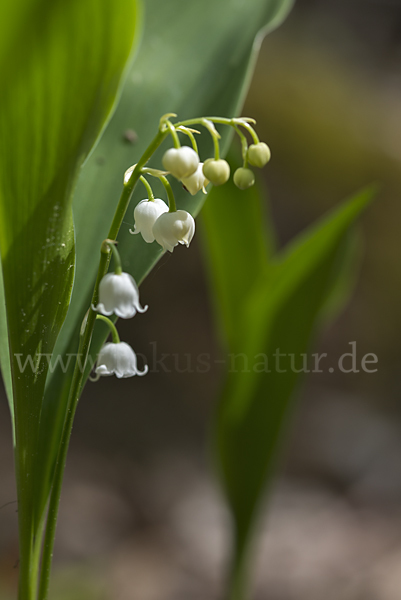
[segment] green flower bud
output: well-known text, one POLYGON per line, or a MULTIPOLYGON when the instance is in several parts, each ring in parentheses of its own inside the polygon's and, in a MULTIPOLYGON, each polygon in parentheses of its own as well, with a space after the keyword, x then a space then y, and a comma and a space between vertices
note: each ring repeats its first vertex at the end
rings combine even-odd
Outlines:
POLYGON ((230 176, 230 169, 229 165, 226 160, 221 159, 217 160, 213 159, 207 159, 203 166, 203 173, 206 179, 214 185, 216 186, 221 185, 227 182, 230 176))
POLYGON ((252 186, 255 182, 255 178, 254 174, 250 169, 241 167, 236 170, 234 174, 233 179, 234 183, 239 189, 244 190, 252 186))
POLYGON ((257 144, 253 144, 249 146, 247 154, 248 162, 253 166, 260 168, 264 167, 269 161, 271 157, 271 152, 269 148, 265 142, 261 142, 257 144))

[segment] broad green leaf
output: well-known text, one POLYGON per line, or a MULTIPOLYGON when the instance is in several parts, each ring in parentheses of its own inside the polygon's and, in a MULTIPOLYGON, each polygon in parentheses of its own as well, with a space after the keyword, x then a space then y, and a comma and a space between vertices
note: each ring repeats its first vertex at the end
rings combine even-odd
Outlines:
MULTIPOLYGON (((0 7, 0 56, 2 92, 0 102, 0 247, 3 272, 15 419, 17 479, 21 530, 25 535, 21 540, 21 560, 28 561, 31 536, 31 509, 33 502, 34 472, 43 394, 48 369, 47 356, 51 354, 68 308, 73 282, 75 252, 71 205, 71 196, 79 169, 100 133, 114 105, 120 80, 132 48, 136 18, 136 0, 55 0, 51 2, 27 0, 6 0, 0 7)), ((6 338, 1 338, 3 357, 6 338)))
POLYGON ((269 261, 267 255, 258 275, 253 273, 253 260, 257 266, 263 263, 263 256, 254 255, 255 247, 242 247, 244 256, 238 261, 239 245, 247 243, 238 236, 235 226, 228 229, 233 235, 226 234, 220 242, 220 232, 224 226, 227 209, 231 210, 230 222, 240 223, 249 220, 245 227, 261 228, 261 220, 245 210, 246 198, 241 200, 238 192, 222 188, 214 191, 204 211, 211 269, 220 311, 226 312, 229 299, 241 295, 241 301, 230 307, 225 320, 231 355, 230 368, 222 396, 217 423, 217 450, 222 478, 235 523, 236 543, 232 598, 242 598, 242 582, 245 552, 260 500, 270 474, 282 428, 299 374, 292 368, 302 369, 303 354, 307 352, 312 335, 320 321, 321 312, 342 274, 345 250, 348 243, 349 229, 371 198, 373 193, 367 191, 348 201, 301 235, 282 252, 269 261), (238 270, 233 269, 232 260, 234 254, 238 270), (237 324, 237 336, 233 336, 232 329, 237 324), (275 356, 277 350, 282 356, 275 356))
MULTIPOLYGON (((107 234, 121 190, 124 170, 136 162, 157 131, 159 119, 166 112, 175 112, 182 118, 212 114, 231 116, 239 112, 262 34, 255 38, 262 27, 272 28, 278 25, 288 12, 293 0, 251 0, 246 3, 239 3, 234 0, 207 0, 182 4, 182 0, 147 0, 145 15, 145 30, 141 48, 128 77, 119 106, 95 151, 85 165, 77 185, 73 206, 77 248, 77 264, 75 288, 70 309, 55 350, 56 358, 67 367, 67 378, 73 367, 73 361, 67 357, 77 351, 79 327, 89 304, 99 257, 100 244, 107 234), (137 142, 133 145, 126 141, 124 134, 128 129, 136 131, 137 142)), ((50 488, 52 466, 58 446, 68 393, 68 384, 60 362, 53 376, 49 379, 42 421, 43 430, 53 432, 52 440, 47 435, 38 462, 40 472, 47 477, 48 485, 43 487, 37 506, 38 516, 42 511, 50 488)), ((138 236, 131 236, 128 231, 133 225, 133 206, 146 195, 140 184, 119 236, 119 247, 123 260, 123 267, 140 283, 163 254, 157 244, 147 244, 138 236)), ((177 182, 173 182, 178 204, 196 215, 205 199, 201 192, 191 199, 177 182)), ((199 148, 203 159, 210 155, 213 149, 207 133, 203 133, 199 148)), ((104 340, 104 331, 100 326, 96 331, 91 345, 94 357, 104 340)), ((222 130, 224 150, 228 147, 229 136, 222 130)), ((160 153, 150 163, 160 167, 160 153)), ((162 194, 162 190, 156 186, 155 193, 162 194)))

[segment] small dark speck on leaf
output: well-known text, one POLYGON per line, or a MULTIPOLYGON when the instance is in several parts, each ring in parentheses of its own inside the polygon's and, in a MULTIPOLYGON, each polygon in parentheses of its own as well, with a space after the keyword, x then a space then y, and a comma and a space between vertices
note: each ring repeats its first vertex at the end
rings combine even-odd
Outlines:
POLYGON ((134 130, 130 129, 126 129, 128 130, 125 130, 123 137, 125 141, 131 144, 135 144, 136 143, 138 139, 138 135, 137 134, 134 130))
POLYGON ((104 157, 97 157, 96 159, 96 163, 100 166, 104 165, 106 161, 104 157))

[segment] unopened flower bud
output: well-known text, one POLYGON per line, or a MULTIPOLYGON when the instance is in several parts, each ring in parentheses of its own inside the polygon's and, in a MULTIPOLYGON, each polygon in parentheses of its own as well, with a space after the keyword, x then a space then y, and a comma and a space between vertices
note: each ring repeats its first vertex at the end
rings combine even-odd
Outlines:
POLYGON ((236 170, 234 174, 233 179, 234 183, 239 189, 244 190, 252 186, 255 182, 255 178, 254 174, 250 169, 241 167, 236 170))
POLYGON ((193 148, 187 146, 183 146, 179 148, 171 148, 165 152, 162 161, 163 167, 179 180, 190 176, 197 170, 199 163, 199 157, 193 148))
POLYGON ((216 186, 221 185, 227 182, 230 176, 230 169, 229 165, 226 160, 220 159, 217 160, 213 159, 207 159, 203 166, 203 174, 212 184, 216 186))
POLYGON ((271 157, 271 153, 270 149, 265 142, 258 142, 260 143, 250 145, 247 154, 248 162, 253 166, 260 168, 264 167, 269 161, 271 157))
POLYGON ((161 199, 156 198, 152 201, 146 200, 141 200, 134 209, 134 216, 135 222, 133 234, 141 234, 144 240, 148 243, 152 243, 155 239, 152 230, 155 223, 159 216, 169 210, 167 204, 161 199))
POLYGON ((173 252, 174 247, 180 244, 184 244, 188 247, 193 237, 195 230, 195 222, 192 216, 186 210, 177 210, 179 211, 170 212, 163 214, 157 219, 153 228, 153 234, 157 242, 166 250, 173 252))
POLYGON ((189 191, 191 195, 194 195, 201 190, 205 188, 205 187, 209 182, 205 177, 203 173, 203 163, 199 163, 197 170, 189 177, 185 178, 181 180, 185 188, 189 191))

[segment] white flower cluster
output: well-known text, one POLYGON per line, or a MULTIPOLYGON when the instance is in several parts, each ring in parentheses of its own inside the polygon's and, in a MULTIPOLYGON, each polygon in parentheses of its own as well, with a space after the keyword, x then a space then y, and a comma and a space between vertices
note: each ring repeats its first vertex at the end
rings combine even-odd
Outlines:
POLYGON ((141 234, 144 240, 148 243, 155 241, 161 245, 163 249, 172 252, 175 246, 179 244, 184 244, 188 247, 193 237, 195 230, 195 222, 192 216, 187 211, 181 210, 170 212, 168 207, 163 200, 156 198, 153 200, 141 200, 136 207, 134 211, 135 227, 133 234, 141 234))
MULTIPOLYGON (((144 313, 149 306, 142 307, 139 301, 139 291, 136 283, 132 276, 127 273, 109 273, 103 277, 99 285, 99 294, 97 306, 92 306, 93 310, 105 316, 115 315, 125 319, 132 318, 137 312, 144 313)), ((136 355, 132 348, 126 342, 112 342, 104 345, 101 349, 98 356, 95 371, 97 377, 115 375, 119 378, 131 377, 135 375, 145 375, 149 369, 146 364, 143 371, 138 371, 136 355)))
MULTIPOLYGON (((195 222, 191 214, 184 210, 174 210, 170 211, 166 203, 158 198, 151 200, 141 200, 137 205, 134 211, 134 234, 141 234, 144 240, 148 243, 155 241, 165 250, 172 252, 178 244, 189 246, 195 232, 195 222)), ((203 164, 199 162, 199 156, 193 149, 187 146, 177 148, 171 148, 163 155, 163 167, 175 177, 181 181, 186 189, 193 195, 202 189, 209 183, 205 177, 202 170, 203 164)))
MULTIPOLYGON (((175 147, 166 151, 162 160, 165 171, 149 168, 140 171, 160 178, 167 192, 169 205, 160 198, 154 198, 152 189, 146 178, 140 175, 140 179, 148 190, 148 199, 141 200, 134 209, 135 224, 133 234, 141 234, 145 242, 150 243, 155 241, 166 251, 172 252, 178 244, 189 246, 195 232, 195 220, 187 210, 176 209, 173 191, 165 175, 171 174, 182 183, 184 187, 191 195, 195 195, 210 183, 216 186, 226 183, 230 176, 230 167, 226 160, 219 158, 218 133, 211 119, 202 119, 202 124, 209 129, 215 144, 215 158, 209 158, 203 164, 199 159, 196 142, 192 133, 200 133, 179 124, 176 130, 167 117, 176 115, 168 114, 161 118, 161 126, 169 128, 175 142, 175 147), (177 130, 187 133, 192 139, 193 148, 179 145, 177 130)), ((120 342, 117 330, 112 322, 105 317, 113 314, 124 319, 131 318, 138 312, 145 312, 148 308, 140 306, 138 286, 131 275, 122 272, 120 258, 114 242, 110 240, 104 240, 115 253, 117 264, 116 272, 105 275, 99 285, 97 306, 92 306, 93 310, 102 314, 98 318, 107 322, 113 334, 113 342, 105 344, 100 351, 95 369, 97 377, 115 374, 119 378, 146 374, 148 370, 147 366, 140 372, 137 367, 136 355, 130 346, 124 342, 120 342)), ((233 179, 235 186, 244 190, 253 185, 256 179, 248 164, 262 168, 270 159, 270 150, 267 145, 260 141, 251 125, 252 119, 214 119, 218 122, 234 125, 238 131, 238 123, 246 128, 252 135, 255 142, 248 147, 245 136, 239 132, 242 140, 244 165, 235 171, 233 179)), ((124 177, 124 185, 128 184, 136 165, 127 170, 124 177)))
MULTIPOLYGON (((137 205, 134 211, 134 234, 141 234, 146 243, 156 241, 163 249, 171 252, 179 243, 188 247, 195 233, 195 222, 191 214, 184 210, 176 210, 168 207, 164 201, 158 198, 141 200, 137 205)), ((164 169, 182 183, 184 187, 192 196, 202 190, 206 193, 205 187, 210 183, 216 186, 226 183, 230 176, 230 168, 228 162, 222 159, 207 159, 204 163, 200 162, 198 154, 193 148, 186 146, 171 148, 165 152, 162 161, 164 169)), ((264 166, 270 159, 270 150, 264 142, 250 145, 245 156, 248 163, 258 167, 264 166)), ((236 186, 243 190, 253 185, 255 181, 254 173, 246 167, 241 167, 234 173, 234 182, 236 186)))

